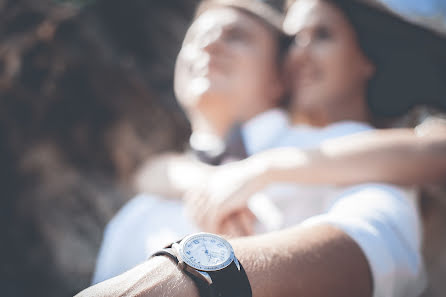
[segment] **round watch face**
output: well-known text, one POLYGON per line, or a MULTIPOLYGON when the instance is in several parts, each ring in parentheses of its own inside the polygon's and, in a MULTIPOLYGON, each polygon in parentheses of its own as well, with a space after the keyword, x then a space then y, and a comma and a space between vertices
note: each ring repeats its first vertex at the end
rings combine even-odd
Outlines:
POLYGON ((180 243, 181 256, 185 263, 196 269, 204 271, 213 271, 222 269, 228 266, 233 261, 234 253, 230 244, 226 240, 219 236, 208 233, 199 233, 187 237, 180 243))

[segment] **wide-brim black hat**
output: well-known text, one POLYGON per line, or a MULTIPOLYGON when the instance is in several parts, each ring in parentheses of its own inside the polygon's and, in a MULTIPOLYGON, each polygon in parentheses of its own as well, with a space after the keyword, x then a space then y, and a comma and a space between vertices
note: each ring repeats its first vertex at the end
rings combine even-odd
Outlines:
POLYGON ((414 12, 409 15, 393 9, 385 4, 384 0, 331 0, 334 4, 341 8, 356 30, 360 44, 365 53, 376 65, 377 73, 370 83, 368 96, 369 104, 373 114, 377 116, 395 116, 403 114, 411 108, 418 105, 426 105, 446 110, 446 24, 439 19, 420 17, 414 12))

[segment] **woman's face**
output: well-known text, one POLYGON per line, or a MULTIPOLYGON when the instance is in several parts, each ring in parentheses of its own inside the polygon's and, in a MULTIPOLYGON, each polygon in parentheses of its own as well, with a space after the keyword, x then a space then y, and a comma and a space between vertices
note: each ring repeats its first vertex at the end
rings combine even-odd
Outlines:
POLYGON ((196 19, 187 32, 182 48, 178 56, 175 73, 175 89, 179 102, 188 109, 216 110, 220 113, 226 112, 235 116, 240 120, 244 120, 254 115, 258 109, 270 108, 281 95, 282 88, 277 59, 277 39, 272 31, 255 18, 237 9, 226 7, 215 7, 207 10, 196 19))
POLYGON ((320 0, 298 0, 291 7, 287 14, 284 24, 284 28, 287 33, 295 35, 295 41, 290 49, 286 63, 291 85, 292 107, 292 112, 317 115, 323 112, 337 113, 342 112, 346 118, 353 108, 359 104, 365 105, 365 98, 367 83, 374 72, 374 67, 361 51, 354 30, 342 13, 338 8, 326 1, 320 0))

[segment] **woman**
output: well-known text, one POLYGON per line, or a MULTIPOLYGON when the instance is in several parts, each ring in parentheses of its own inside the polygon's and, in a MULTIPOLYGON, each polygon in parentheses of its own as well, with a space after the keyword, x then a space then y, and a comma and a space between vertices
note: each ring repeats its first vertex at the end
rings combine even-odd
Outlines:
MULTIPOLYGON (((406 23, 388 14, 373 10, 361 4, 339 1, 338 5, 343 7, 358 31, 358 47, 366 52, 355 60, 349 54, 344 57, 324 56, 334 42, 329 30, 330 23, 318 28, 320 36, 311 43, 311 52, 306 45, 310 42, 309 34, 297 35, 287 61, 291 75, 293 99, 291 103, 290 117, 295 125, 325 126, 332 123, 348 120, 367 122, 382 126, 385 119, 391 116, 401 115, 414 106, 422 103, 444 108, 443 96, 446 92, 443 83, 446 78, 444 71, 446 40, 442 37, 411 24, 406 23), (334 92, 342 99, 334 100, 325 94, 334 92), (424 50, 423 42, 427 42, 433 46, 424 50), (401 30, 405 32, 404 37, 398 37, 401 30), (345 69, 357 69, 359 72, 350 72, 345 69), (378 25, 373 21, 377 18, 381 19, 378 25), (299 50, 303 42, 305 51, 299 50), (414 40, 416 45, 407 46, 414 40)), ((290 149, 264 153, 237 164, 232 164, 219 169, 205 188, 190 193, 190 211, 201 227, 209 231, 220 232, 226 229, 224 220, 233 225, 235 214, 247 205, 248 198, 258 191, 275 182, 346 184, 369 181, 383 181, 409 185, 435 181, 443 177, 445 173, 445 125, 438 121, 437 132, 431 133, 429 138, 412 137, 409 130, 405 136, 403 131, 378 132, 375 137, 365 134, 323 144, 323 148, 304 152, 290 149), (415 152, 420 152, 430 146, 431 158, 415 152), (415 168, 437 168, 422 174, 415 168), (195 207, 198 203, 207 211, 195 207), (359 170, 362 166, 369 170, 359 170), (373 149, 382 145, 381 149, 373 149), (362 163, 355 162, 362 159, 362 163)), ((293 36, 293 19, 288 18, 284 28, 293 36)), ((247 220, 240 220, 247 230, 253 228, 247 220)))

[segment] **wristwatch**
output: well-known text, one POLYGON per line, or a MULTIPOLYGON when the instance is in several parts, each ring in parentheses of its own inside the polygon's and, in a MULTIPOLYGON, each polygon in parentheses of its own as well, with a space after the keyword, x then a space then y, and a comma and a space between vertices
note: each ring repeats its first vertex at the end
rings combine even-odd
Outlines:
POLYGON ((172 258, 185 273, 194 280, 201 297, 252 297, 252 293, 249 281, 245 272, 242 266, 235 256, 233 249, 229 242, 217 235, 209 233, 198 233, 190 235, 179 241, 174 243, 159 251, 154 253, 151 257, 162 255, 172 258))

